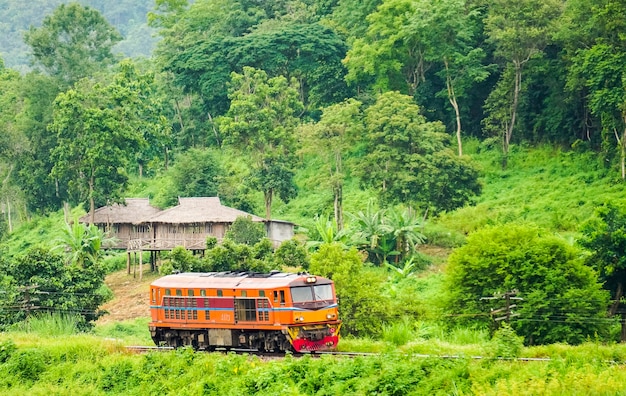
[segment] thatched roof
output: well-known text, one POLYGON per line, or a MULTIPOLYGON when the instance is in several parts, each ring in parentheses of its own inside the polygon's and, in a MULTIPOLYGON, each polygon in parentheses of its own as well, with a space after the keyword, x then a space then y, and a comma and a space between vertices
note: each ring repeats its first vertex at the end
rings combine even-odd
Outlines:
MULTIPOLYGON (((151 206, 148 198, 125 198, 125 205, 121 204, 114 204, 96 209, 94 213, 94 223, 100 224, 142 223, 149 218, 162 211, 161 209, 151 206)), ((79 221, 83 223, 89 223, 91 219, 90 213, 80 218, 79 221)))
POLYGON ((233 223, 238 217, 245 216, 250 216, 254 222, 265 222, 263 218, 256 216, 240 210, 221 205, 219 197, 197 197, 195 198, 179 198, 179 205, 163 211, 149 218, 146 222, 155 223, 180 224, 201 223, 206 223, 210 222, 217 223, 233 223))

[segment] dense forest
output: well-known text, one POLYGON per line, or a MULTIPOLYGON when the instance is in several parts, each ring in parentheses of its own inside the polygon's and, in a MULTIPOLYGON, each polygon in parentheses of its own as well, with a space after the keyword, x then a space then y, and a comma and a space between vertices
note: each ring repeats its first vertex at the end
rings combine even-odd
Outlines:
MULTIPOLYGON (((519 154, 530 147, 551 147, 558 162, 577 168, 575 183, 622 194, 626 172, 626 58, 624 5, 606 0, 521 0, 516 2, 469 0, 239 0, 157 0, 152 4, 45 3, 46 17, 36 22, 9 1, 1 10, 13 13, 8 31, 17 32, 24 20, 32 24, 22 34, 23 44, 4 49, 0 72, 0 197, 3 211, 0 233, 9 239, 17 224, 79 206, 87 211, 134 195, 149 196, 157 207, 171 206, 179 196, 220 196, 224 204, 270 218, 278 216, 302 225, 300 238, 277 253, 316 273, 334 277, 342 299, 346 333, 358 336, 380 336, 380 323, 452 312, 456 323, 465 324, 468 317, 486 328, 493 325, 482 296, 495 304, 519 291, 526 302, 513 326, 528 345, 558 342, 579 343, 592 336, 615 341, 626 277, 623 255, 625 214, 618 199, 609 205, 576 193, 545 209, 551 215, 531 225, 530 197, 515 210, 499 217, 477 205, 485 194, 506 196, 485 186, 498 170, 504 179, 520 162, 519 154), (455 249, 447 262, 446 277, 438 284, 447 292, 437 308, 428 308, 412 297, 416 280, 389 286, 386 269, 404 279, 431 263, 418 248, 426 243, 455 249), (120 43, 149 28, 157 35, 154 50, 146 56, 149 44, 127 45, 129 57, 119 55, 120 43), (587 210, 585 221, 566 218, 570 210, 587 210), (24 53, 28 53, 32 69, 21 68, 24 53), (574 235, 573 241, 553 233, 574 235), (299 243, 308 239, 308 252, 299 243)), ((262 247, 246 248, 226 244, 201 259, 179 252, 169 268, 214 270, 219 257, 235 258, 234 269, 272 268, 281 264, 262 247)), ((51 262, 63 273, 63 260, 46 251, 31 251, 19 260, 0 263, 7 284, 23 286, 32 280, 20 278, 19 262, 51 262)), ((102 278, 94 251, 68 259, 79 268, 91 268, 102 278)), ((536 173, 548 181, 552 172, 542 168, 536 173)), ((626 340, 625 320, 620 339, 626 340)))

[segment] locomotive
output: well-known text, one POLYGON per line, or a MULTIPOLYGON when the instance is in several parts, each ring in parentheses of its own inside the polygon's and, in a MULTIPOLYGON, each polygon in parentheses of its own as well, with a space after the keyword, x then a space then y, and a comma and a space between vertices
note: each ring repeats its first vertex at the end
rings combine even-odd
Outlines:
POLYGON ((154 281, 150 287, 150 299, 151 321, 148 326, 155 345, 175 347, 186 346, 206 350, 242 348, 276 352, 292 351, 298 353, 331 350, 337 347, 341 322, 338 317, 338 308, 334 285, 330 279, 304 273, 295 274, 273 271, 266 274, 250 272, 181 273, 165 276, 154 281))

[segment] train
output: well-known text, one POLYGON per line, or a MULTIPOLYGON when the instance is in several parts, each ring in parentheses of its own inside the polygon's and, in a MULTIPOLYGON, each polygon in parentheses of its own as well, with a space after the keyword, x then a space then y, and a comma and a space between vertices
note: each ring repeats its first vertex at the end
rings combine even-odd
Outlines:
POLYGON ((153 340, 157 346, 180 347, 189 346, 199 350, 234 349, 248 349, 269 352, 289 352, 301 353, 333 350, 337 348, 341 326, 334 283, 330 279, 306 273, 289 273, 274 271, 268 273, 240 272, 179 273, 165 276, 153 281, 150 286, 150 302, 151 320, 149 328, 153 340))

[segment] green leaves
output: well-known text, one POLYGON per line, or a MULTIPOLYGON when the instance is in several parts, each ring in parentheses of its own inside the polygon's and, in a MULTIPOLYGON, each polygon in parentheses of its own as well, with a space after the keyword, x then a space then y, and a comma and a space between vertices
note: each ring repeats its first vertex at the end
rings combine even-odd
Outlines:
POLYGON ((63 4, 56 8, 53 14, 44 19, 42 27, 38 28, 31 27, 25 35, 25 41, 32 49, 34 57, 39 65, 43 66, 49 74, 61 80, 67 87, 82 78, 88 77, 112 64, 115 59, 111 51, 112 47, 123 38, 106 20, 97 10, 73 3, 68 5, 63 4))
POLYGON ((517 289, 517 296, 522 298, 515 310, 520 315, 511 321, 511 327, 529 343, 538 344, 556 342, 580 343, 590 336, 607 332, 609 323, 606 319, 608 295, 597 281, 595 271, 583 265, 580 251, 562 239, 548 235, 542 230, 532 226, 508 225, 483 229, 469 236, 466 245, 455 250, 450 257, 445 281, 450 294, 448 306, 451 313, 468 315, 474 321, 481 321, 481 313, 486 320, 490 308, 498 309, 503 306, 484 306, 479 299, 517 289))

